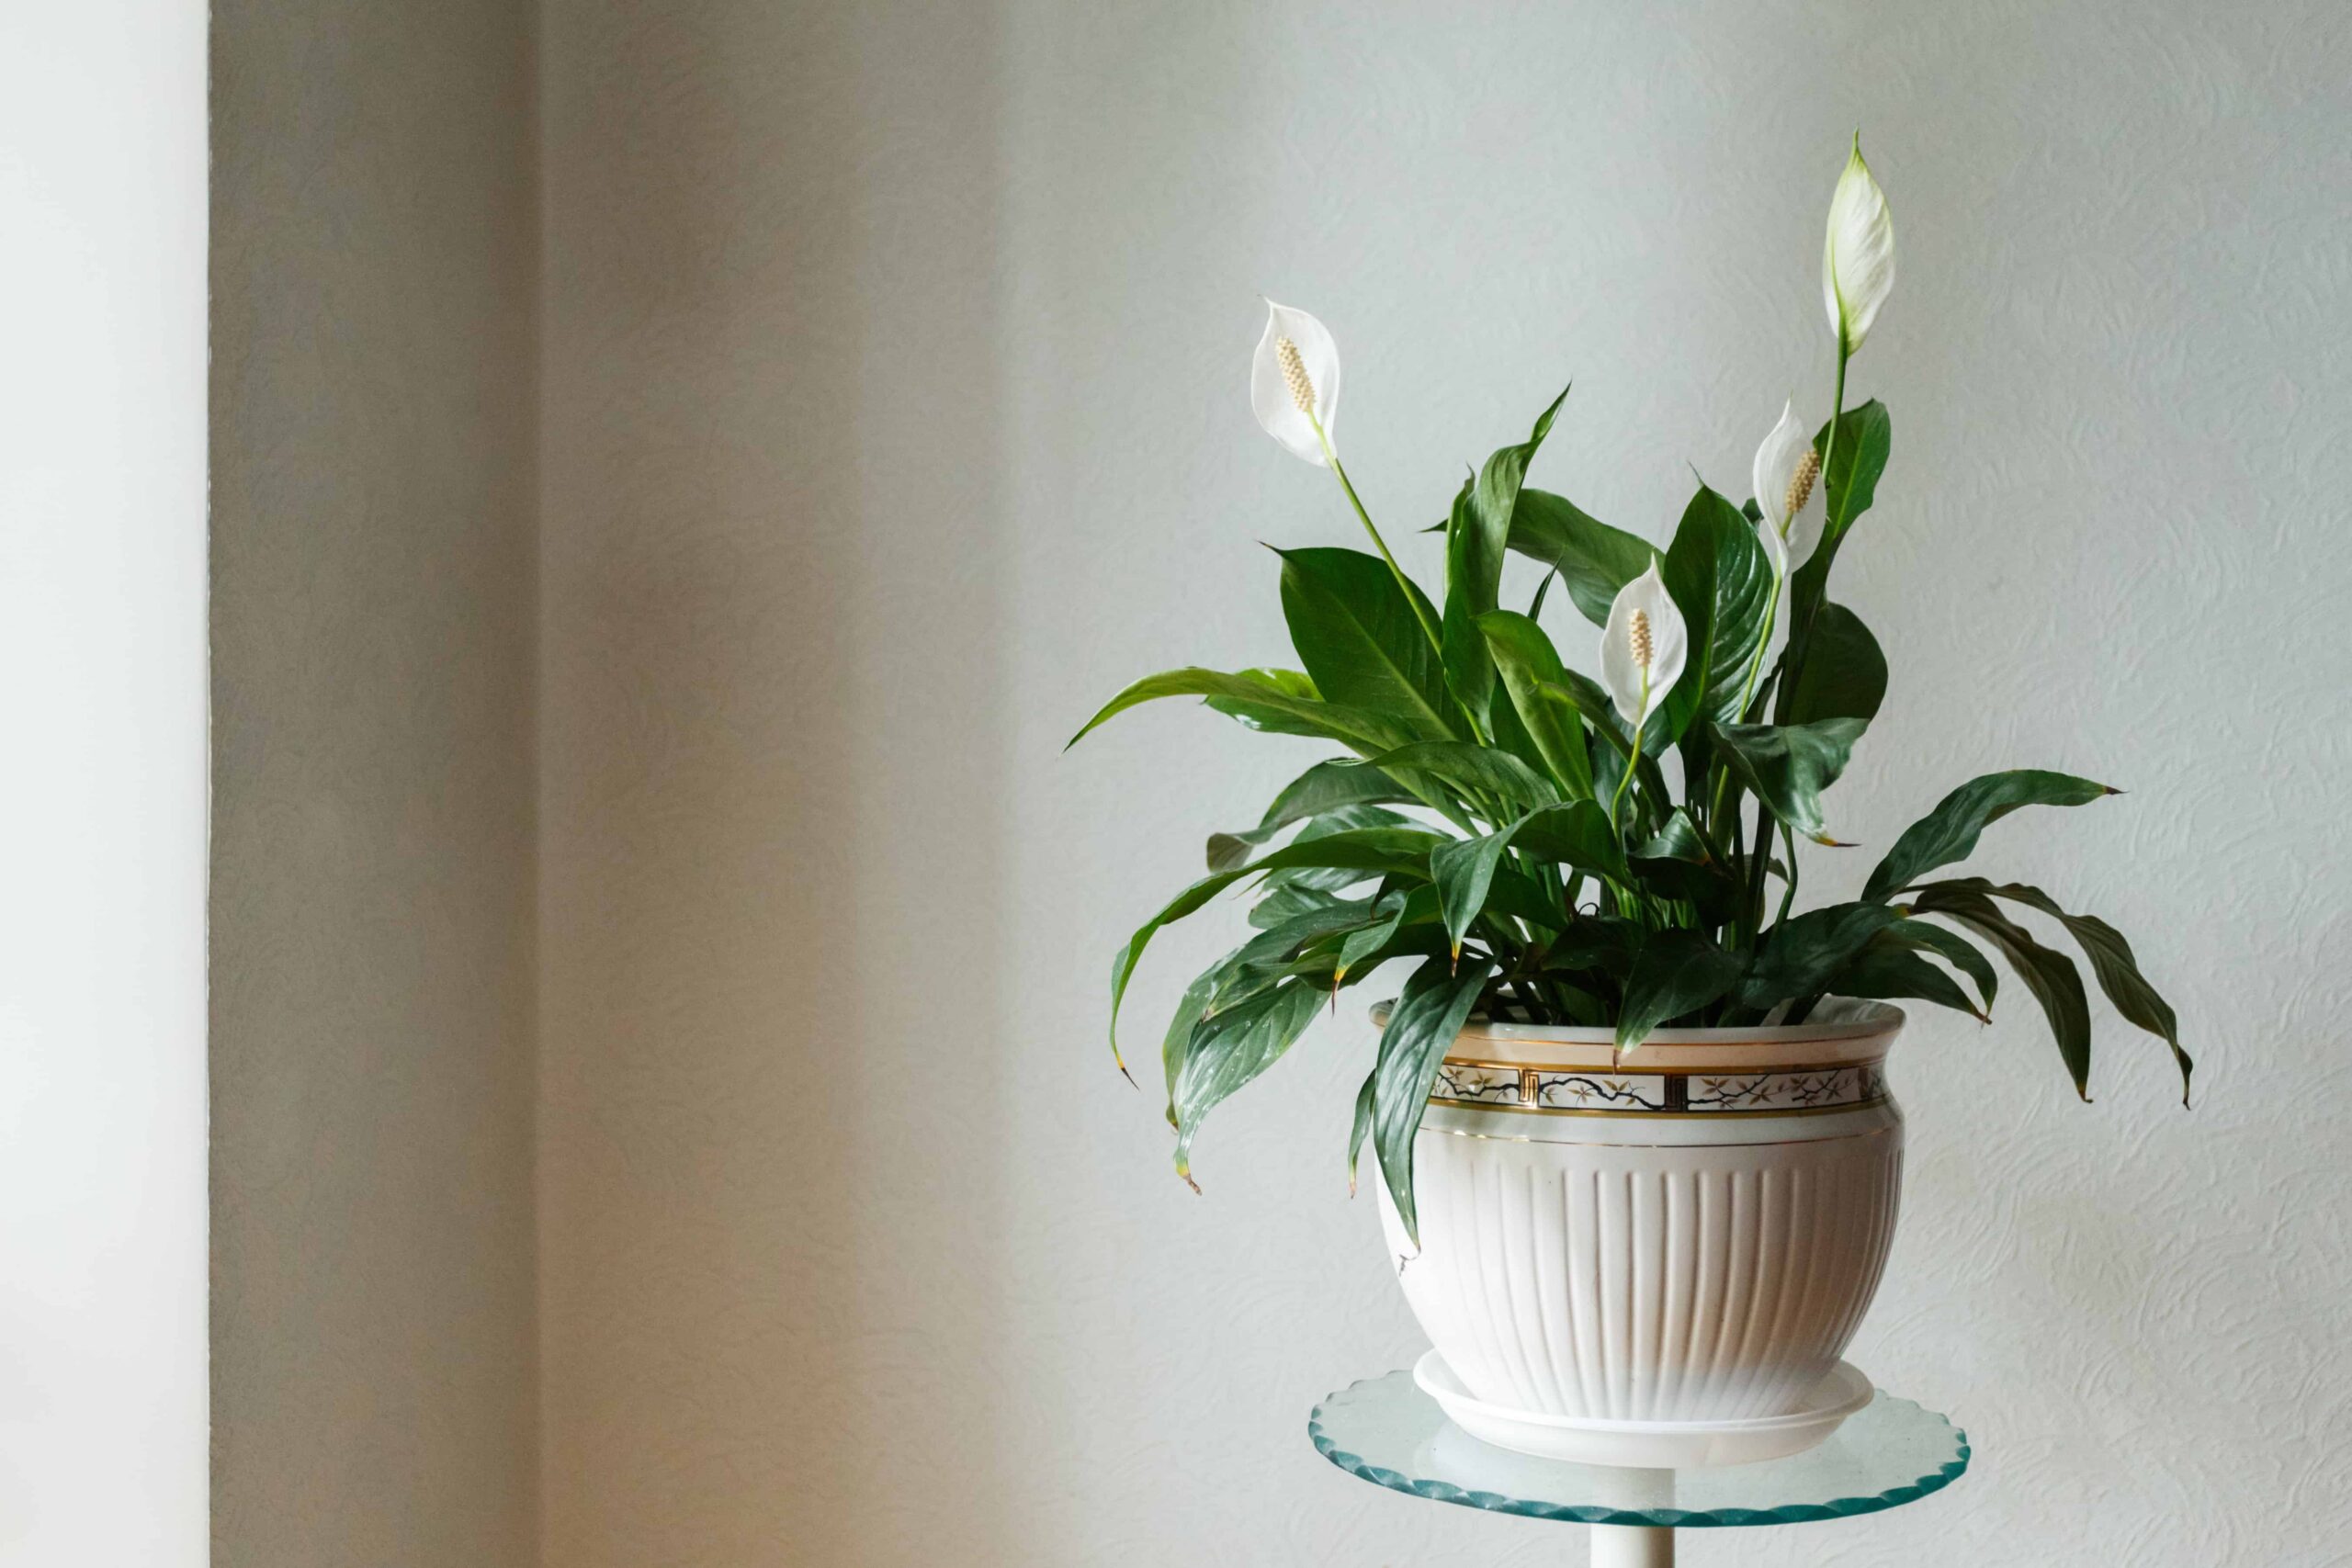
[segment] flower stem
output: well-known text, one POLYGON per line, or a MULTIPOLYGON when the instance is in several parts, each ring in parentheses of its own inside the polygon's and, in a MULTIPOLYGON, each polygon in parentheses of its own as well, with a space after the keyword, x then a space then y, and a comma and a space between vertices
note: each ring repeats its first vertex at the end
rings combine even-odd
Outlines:
POLYGON ((1610 819, 1613 833, 1622 831, 1619 827, 1619 812, 1621 804, 1637 769, 1641 755, 1646 719, 1649 710, 1650 671, 1645 664, 1643 669, 1640 708, 1641 721, 1633 728, 1632 743, 1624 772, 1613 794, 1610 808, 1610 819))
POLYGON ((1438 632, 1370 516, 1336 455, 1318 419, 1308 416, 1329 463, 1351 505, 1382 558, 1389 569, 1425 634, 1433 651, 1442 656, 1442 642, 1438 632))

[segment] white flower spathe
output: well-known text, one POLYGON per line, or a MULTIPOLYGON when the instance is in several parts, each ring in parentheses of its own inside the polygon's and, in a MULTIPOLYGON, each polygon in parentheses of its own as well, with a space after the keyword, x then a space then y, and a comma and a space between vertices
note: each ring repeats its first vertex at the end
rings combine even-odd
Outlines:
POLYGON ((1894 281, 1894 251, 1891 218, 1884 197, 1861 157, 1857 132, 1849 163, 1837 184, 1828 218, 1824 265, 1824 289, 1829 321, 1847 355, 1859 351, 1894 281))
POLYGON ((1602 635, 1600 655, 1603 680, 1620 716, 1637 733, 1650 713, 1661 705, 1684 671, 1688 649, 1687 626, 1653 562, 1645 572, 1626 583, 1615 596, 1602 635), (1649 647, 1646 663, 1639 656, 1634 627, 1637 611, 1645 622, 1649 647))
POLYGON ((1326 443, 1331 438, 1340 385, 1340 362, 1329 331, 1312 314, 1268 301, 1268 321, 1251 364, 1250 396, 1253 412, 1265 431, 1293 454, 1316 466, 1326 466, 1326 443))
POLYGON ((1807 457, 1814 452, 1812 441, 1794 417, 1792 401, 1755 454, 1752 470, 1753 493, 1762 514, 1757 531, 1778 576, 1783 577, 1804 565, 1820 542, 1826 513, 1822 486, 1815 480, 1793 515, 1787 511, 1791 488, 1807 457))

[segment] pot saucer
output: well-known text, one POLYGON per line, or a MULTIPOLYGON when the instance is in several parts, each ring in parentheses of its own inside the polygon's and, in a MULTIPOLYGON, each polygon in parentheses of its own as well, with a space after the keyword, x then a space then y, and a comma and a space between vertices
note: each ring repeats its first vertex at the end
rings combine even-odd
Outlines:
POLYGON ((1633 1421, 1577 1418, 1521 1411, 1481 1401, 1473 1396, 1434 1348, 1416 1363, 1412 1380, 1463 1430, 1485 1442, 1532 1456, 1577 1463, 1652 1469, 1696 1468, 1744 1464, 1786 1457, 1819 1446, 1848 1417, 1869 1404, 1874 1392, 1868 1378, 1841 1360, 1794 1412, 1771 1416, 1713 1422, 1633 1421))

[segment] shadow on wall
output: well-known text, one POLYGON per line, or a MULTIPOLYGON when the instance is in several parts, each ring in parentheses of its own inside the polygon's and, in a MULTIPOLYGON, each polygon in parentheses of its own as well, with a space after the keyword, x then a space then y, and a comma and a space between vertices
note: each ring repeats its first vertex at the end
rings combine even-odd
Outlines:
POLYGON ((989 1042, 1005 938, 982 921, 1002 860, 1001 684, 994 303, 997 19, 991 7, 807 8, 713 2, 560 8, 543 42, 547 199, 544 395, 541 1235, 546 1434, 544 1561, 564 1564, 893 1562, 932 1559, 949 1541, 969 1561, 1012 1561, 986 1436, 1015 1415, 997 1376, 1003 1291, 992 1253, 1002 1201, 991 1133, 1001 1055, 989 1042))

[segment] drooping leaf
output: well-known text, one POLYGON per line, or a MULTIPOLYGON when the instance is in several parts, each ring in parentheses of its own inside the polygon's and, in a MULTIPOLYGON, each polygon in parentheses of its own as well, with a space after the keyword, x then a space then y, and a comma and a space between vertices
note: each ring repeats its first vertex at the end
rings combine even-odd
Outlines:
POLYGON ((1324 761, 1310 767, 1278 794, 1254 829, 1214 835, 1208 840, 1207 859, 1210 871, 1227 870, 1246 862, 1250 851, 1262 845, 1292 826, 1341 807, 1356 805, 1393 805, 1412 803, 1416 797, 1374 766, 1354 761, 1324 761))
POLYGON ((1792 693, 1788 711, 1791 722, 1806 723, 1827 718, 1849 717, 1867 721, 1876 716, 1889 682, 1885 657, 1871 633, 1853 612, 1832 602, 1821 604, 1813 625, 1806 658, 1792 693))
POLYGON ((1993 943, 2040 1003, 2078 1095, 2086 1101, 2091 1038, 2086 998, 2077 968, 2065 955, 2046 947, 2001 912, 1990 898, 1973 890, 1939 884, 1932 892, 1922 888, 1913 906, 1919 912, 1938 915, 1971 929, 1993 943))
POLYGON ((1333 739, 1367 756, 1409 743, 1415 737, 1394 718, 1321 701, 1302 675, 1295 681, 1283 678, 1291 673, 1258 671, 1229 673, 1190 667, 1148 677, 1130 684, 1096 713, 1068 744, 1072 745, 1112 717, 1150 700, 1184 695, 1202 696, 1221 711, 1254 723, 1253 716, 1266 715, 1295 728, 1286 731, 1333 739))
POLYGON ((1319 547, 1278 551, 1282 558, 1282 603, 1293 644, 1319 693, 1330 702, 1391 716, 1425 739, 1450 739, 1454 733, 1444 677, 1421 616, 1435 617, 1424 599, 1417 611, 1384 560, 1374 555, 1349 549, 1319 547))
POLYGON ((1710 1004, 1724 995, 1739 978, 1742 962, 1702 933, 1685 929, 1653 931, 1645 937, 1627 975, 1614 1038, 1619 1050, 1639 1045, 1657 1028, 1671 1019, 1710 1004))
POLYGON ((1988 1018, 1998 992, 1997 974, 1984 954, 1962 935, 1921 919, 1902 918, 1887 928, 1886 938, 1935 953, 1971 978, 1977 987, 1983 1004, 1978 1015, 1988 1018))
POLYGON ((1780 1001, 1820 993, 1838 970, 1897 917, 1882 904, 1856 902, 1832 906, 1804 913, 1776 925, 1768 932, 1735 998, 1743 1006, 1766 1010, 1780 1001))
POLYGON ((2098 917, 2068 913, 2039 887, 2018 884, 1993 884, 1982 878, 1965 878, 1930 885, 1931 888, 1971 891, 2027 905, 2061 921, 2090 961, 2097 982, 2117 1012, 2133 1025, 2167 1042, 2182 1077, 2185 1104, 2188 1100, 2195 1062, 2179 1043, 2177 1013, 2141 973, 2127 938, 2098 917))
MULTIPOLYGON (((1292 841, 1295 846, 1303 846, 1321 839, 1362 829, 1419 829, 1419 822, 1381 807, 1359 804, 1338 807, 1309 820, 1292 841)), ((1373 872, 1351 863, 1328 866, 1305 863, 1268 872, 1262 885, 1269 890, 1301 887, 1336 892, 1365 880, 1373 872)))
POLYGON ((1545 968, 1578 971, 1598 970, 1622 978, 1629 970, 1642 945, 1643 931, 1638 922, 1618 916, 1584 916, 1577 919, 1546 952, 1545 968))
POLYGON ((1917 998, 1983 1018, 1982 1014, 1960 986, 1945 972, 1922 957, 1917 946, 1890 929, 1878 931, 1829 978, 1823 989, 1839 996, 1883 999, 1917 998))
POLYGON ((1980 775, 1949 794, 1928 815, 1906 829, 1869 876, 1862 897, 1884 900, 1934 869, 1963 860, 1973 852, 1984 827, 2026 806, 2077 807, 2119 792, 2088 780, 2052 772, 2018 770, 1980 775))
POLYGON ((1228 1010, 1206 1013, 1195 1024, 1173 1089, 1178 1132, 1174 1158, 1177 1174, 1191 1182, 1189 1151, 1199 1126, 1210 1110, 1270 1067, 1306 1029, 1324 1000, 1321 989, 1302 980, 1289 980, 1252 996, 1228 1010))
MULTIPOLYGON (((1206 695, 1204 705, 1240 722, 1244 727, 1260 732, 1316 737, 1325 733, 1319 721, 1284 705, 1266 702, 1262 694, 1229 694, 1206 695)), ((1280 696, 1296 701, 1321 702, 1320 695, 1311 678, 1302 671, 1278 668, 1251 668, 1238 672, 1241 678, 1261 687, 1272 687, 1280 696)))
POLYGON ((1392 1010, 1381 1038, 1378 1058, 1372 1076, 1374 1144, 1388 1190, 1408 1236, 1418 1247, 1418 1222, 1413 1186, 1413 1145, 1441 1061, 1475 1008, 1494 968, 1489 961, 1473 956, 1453 968, 1444 959, 1430 959, 1415 971, 1392 1010))
POLYGON ((1551 640, 1533 619, 1498 609, 1477 618, 1514 711, 1566 799, 1591 798, 1593 792, 1587 738, 1574 705, 1546 692, 1546 686, 1559 687, 1566 678, 1566 668, 1551 640))
POLYGON ((1499 587, 1512 518, 1529 462, 1544 439, 1566 394, 1566 389, 1537 419, 1527 441, 1495 451, 1456 500, 1447 529, 1447 585, 1442 637, 1446 677, 1454 693, 1473 713, 1484 716, 1489 705, 1495 675, 1494 664, 1476 625, 1478 616, 1498 608, 1499 587))
POLYGON ((1346 935, 1338 953, 1335 981, 1362 971, 1367 961, 1389 948, 1402 930, 1417 925, 1436 925, 1439 919, 1438 895, 1432 885, 1394 891, 1379 900, 1376 921, 1346 935))
POLYGON ((1741 717, 1741 696, 1765 630, 1765 618, 1773 586, 1773 570, 1749 521, 1723 496, 1702 485, 1687 508, 1663 561, 1664 580, 1689 628, 1688 666, 1667 699, 1668 738, 1680 737, 1696 724, 1737 722, 1741 717))
POLYGON ((1190 886, 1136 930, 1114 956, 1110 1033, 1115 1061, 1120 1059, 1116 1041, 1117 1015, 1127 986, 1145 949, 1159 930, 1198 910, 1219 892, 1249 874, 1296 866, 1348 867, 1372 874, 1393 874, 1426 881, 1429 852, 1447 840, 1443 835, 1419 829, 1377 828, 1341 832, 1279 849, 1244 866, 1204 877, 1190 886))
POLYGON ((1578 611, 1596 626, 1605 625, 1611 605, 1623 585, 1644 573, 1658 557, 1657 548, 1643 539, 1597 521, 1560 495, 1522 487, 1511 517, 1509 547, 1544 565, 1562 582, 1578 611))
POLYGON ((1832 718, 1802 725, 1715 725, 1713 731, 1716 752, 1736 782, 1760 800, 1777 819, 1794 830, 1822 841, 1827 836, 1819 796, 1841 774, 1866 724, 1860 718, 1832 718))

